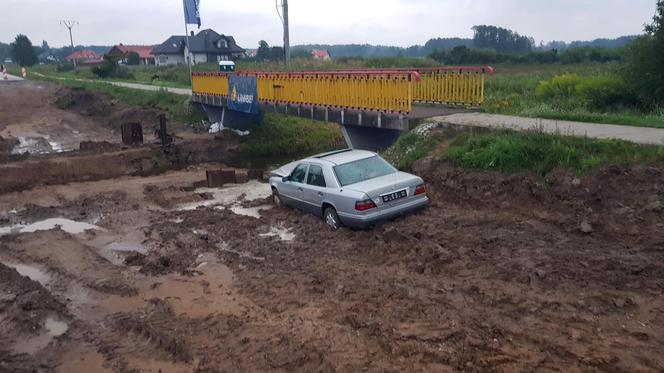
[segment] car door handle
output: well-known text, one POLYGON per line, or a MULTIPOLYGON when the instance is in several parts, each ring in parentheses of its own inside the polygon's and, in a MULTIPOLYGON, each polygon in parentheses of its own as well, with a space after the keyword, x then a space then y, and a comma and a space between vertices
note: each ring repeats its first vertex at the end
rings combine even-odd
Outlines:
POLYGON ((300 187, 296 188, 298 189, 298 191, 302 192, 303 190, 304 189, 300 187))
POLYGON ((318 196, 322 197, 325 195, 321 192, 316 193, 318 194, 318 196))

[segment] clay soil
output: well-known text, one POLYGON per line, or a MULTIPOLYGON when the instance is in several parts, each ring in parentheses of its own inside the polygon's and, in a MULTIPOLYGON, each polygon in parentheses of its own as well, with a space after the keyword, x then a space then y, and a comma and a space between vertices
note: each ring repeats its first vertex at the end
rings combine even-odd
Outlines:
MULTIPOLYGON (((102 229, 72 235, 60 229, 7 235, 0 238, 0 329, 0 371, 226 372, 253 371, 301 372, 412 371, 663 371, 664 353, 664 170, 657 168, 606 168, 579 179, 563 172, 548 179, 462 171, 438 160, 419 163, 418 170, 430 184, 431 205, 423 212, 365 231, 329 231, 319 219, 290 209, 263 209, 258 219, 211 206, 181 212, 175 207, 209 200, 210 194, 192 187, 205 174, 197 167, 150 177, 137 177, 39 188, 0 196, 0 207, 7 225, 60 217, 97 224, 102 229), (68 324, 67 331, 44 342, 47 317, 68 324), (22 277, 10 266, 29 265, 46 277, 22 277), (140 245, 142 250, 120 252, 107 250, 112 243, 140 245), (268 233, 277 228, 296 235, 290 242, 268 233)), ((238 203, 247 207, 269 205, 269 199, 244 200, 241 195, 238 203)))
MULTIPOLYGON (((30 187, 0 194, 0 372, 469 372, 664 372, 664 170, 660 167, 607 167, 582 177, 561 171, 546 178, 460 170, 442 160, 428 159, 415 164, 415 172, 427 180, 431 202, 424 211, 371 229, 330 231, 319 218, 286 208, 272 208, 267 184, 256 181, 220 189, 201 189, 206 170, 226 167, 220 164, 181 164, 177 169, 144 176, 125 176, 30 187)), ((45 104, 21 113, 14 112, 21 101, 0 89, 5 106, 14 101, 14 111, 0 111, 0 133, 11 147, 18 134, 52 127, 33 125, 35 118, 69 118, 81 136, 97 142, 116 135, 116 129, 90 111, 117 114, 96 99, 60 110, 54 101, 69 94, 33 81, 14 96, 27 99, 44 91, 45 104)), ((7 160, 7 165, 22 168, 27 162, 7 160)), ((68 122, 48 130, 54 137, 68 122)))

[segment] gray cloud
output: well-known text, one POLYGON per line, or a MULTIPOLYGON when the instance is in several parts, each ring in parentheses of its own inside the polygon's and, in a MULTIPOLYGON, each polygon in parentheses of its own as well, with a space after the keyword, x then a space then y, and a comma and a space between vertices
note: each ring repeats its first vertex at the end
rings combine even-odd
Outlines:
MULTIPOLYGON (((645 22, 649 21, 654 13, 655 0, 562 0, 552 1, 502 0, 290 0, 292 43, 368 43, 406 46, 423 43, 431 37, 472 37, 471 26, 478 24, 490 24, 506 27, 539 40, 581 40, 641 33, 645 22)), ((11 41, 18 32, 28 35, 35 44, 45 39, 53 46, 61 46, 69 43, 67 30, 57 22, 61 19, 77 19, 80 23, 74 34, 75 44, 156 44, 173 34, 184 34, 181 0, 34 0, 6 1, 0 7, 0 41, 11 41)), ((236 1, 202 0, 201 10, 204 27, 235 36, 239 44, 245 47, 255 47, 261 38, 272 44, 281 44, 281 24, 277 17, 273 0, 248 0, 236 1)))

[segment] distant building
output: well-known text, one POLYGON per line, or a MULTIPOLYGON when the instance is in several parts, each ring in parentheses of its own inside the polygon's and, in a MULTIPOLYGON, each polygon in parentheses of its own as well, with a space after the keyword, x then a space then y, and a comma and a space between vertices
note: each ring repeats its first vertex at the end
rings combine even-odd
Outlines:
POLYGON ((186 37, 175 35, 170 37, 164 42, 151 51, 155 56, 157 66, 165 65, 186 64, 187 62, 186 58, 190 58, 193 64, 204 63, 209 63, 228 60, 233 60, 244 56, 245 50, 237 45, 234 38, 231 36, 219 34, 210 29, 200 31, 197 35, 193 33, 189 38, 189 44, 192 51, 187 51, 186 41, 186 37))
POLYGON ((65 57, 65 61, 73 62, 75 59, 78 64, 91 66, 92 65, 99 65, 102 61, 102 56, 94 51, 90 50, 83 50, 81 51, 77 51, 65 57))
POLYGON ((316 59, 320 60, 329 61, 331 60, 331 56, 328 50, 312 50, 311 55, 312 53, 313 58, 316 59))
POLYGON ((155 65, 155 57, 153 53, 152 53, 154 46, 138 45, 126 45, 120 44, 111 48, 107 55, 115 57, 121 62, 127 64, 127 59, 130 53, 134 52, 138 54, 141 61, 141 64, 147 66, 151 65, 155 65))

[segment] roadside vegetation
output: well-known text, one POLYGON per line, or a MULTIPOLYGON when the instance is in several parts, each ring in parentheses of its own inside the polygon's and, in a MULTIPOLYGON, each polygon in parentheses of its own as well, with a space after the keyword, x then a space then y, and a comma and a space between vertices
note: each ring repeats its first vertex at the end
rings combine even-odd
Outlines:
POLYGON ((345 147, 343 136, 338 125, 309 120, 304 118, 289 116, 273 113, 268 113, 261 124, 250 128, 250 133, 240 145, 240 152, 244 155, 255 157, 266 157, 281 156, 291 159, 295 155, 302 156, 314 154, 345 147))
POLYGON ((397 143, 385 152, 384 156, 402 170, 409 170, 417 160, 430 156, 446 159, 463 168, 508 172, 531 172, 543 176, 559 169, 570 170, 581 174, 602 166, 609 165, 664 164, 664 146, 646 146, 618 140, 607 140, 564 136, 559 134, 549 134, 536 130, 524 132, 516 132, 505 130, 492 131, 488 130, 457 132, 453 130, 433 129, 425 124, 401 137, 397 143))

